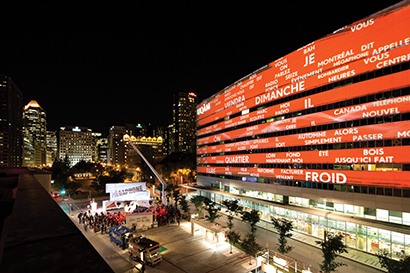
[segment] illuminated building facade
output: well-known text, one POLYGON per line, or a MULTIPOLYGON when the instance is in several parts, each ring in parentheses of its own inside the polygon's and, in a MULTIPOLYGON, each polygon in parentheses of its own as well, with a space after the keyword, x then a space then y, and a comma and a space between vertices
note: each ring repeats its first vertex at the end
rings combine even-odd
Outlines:
POLYGON ((21 91, 8 75, 0 75, 0 167, 21 167, 23 162, 23 151, 22 124, 23 100, 23 95, 21 91))
POLYGON ((180 90, 176 90, 173 95, 173 104, 172 111, 173 123, 171 137, 171 152, 184 152, 195 153, 196 145, 195 147, 196 139, 196 115, 197 97, 194 93, 190 93, 180 90))
POLYGON ((125 154, 124 150, 123 135, 127 134, 127 130, 126 130, 125 126, 111 126, 109 130, 108 140, 107 155, 107 163, 112 166, 123 166, 124 164, 125 154))
POLYGON ((94 146, 93 152, 92 159, 93 157, 93 162, 107 163, 107 153, 108 143, 108 139, 102 137, 102 133, 97 132, 93 132, 92 134, 93 140, 93 148, 94 146))
POLYGON ((46 150, 47 148, 46 163, 47 165, 51 166, 53 162, 57 159, 58 151, 58 150, 57 131, 47 131, 46 138, 46 150))
POLYGON ((221 204, 224 199, 237 198, 245 210, 255 209, 259 211, 262 221, 271 222, 272 217, 284 217, 293 221, 294 229, 308 236, 322 238, 326 229, 336 234, 343 234, 345 243, 348 247, 371 253, 387 250, 395 260, 405 254, 410 255, 410 138, 410 37, 408 31, 410 24, 410 1, 404 1, 362 20, 355 22, 293 52, 261 68, 229 86, 198 105, 197 162, 198 184, 209 188, 197 190, 202 194, 221 204))
POLYGON ((82 160, 88 162, 92 162, 93 148, 93 144, 92 130, 85 127, 81 127, 68 126, 60 128, 59 143, 59 158, 64 159, 67 155, 71 166, 73 166, 82 160))
POLYGON ((47 160, 46 156, 47 154, 47 142, 46 138, 47 132, 46 113, 42 107, 35 100, 31 100, 24 108, 23 113, 23 139, 24 143, 23 152, 23 166, 40 167, 45 167, 47 160))
POLYGON ((112 126, 109 131, 107 153, 107 159, 108 163, 112 166, 121 167, 127 167, 134 168, 139 167, 142 162, 140 157, 128 143, 128 142, 123 140, 123 135, 129 135, 134 144, 140 149, 149 148, 151 156, 158 157, 163 155, 163 139, 161 136, 155 137, 147 137, 138 135, 136 136, 132 133, 139 133, 140 131, 134 128, 144 128, 143 126, 137 125, 136 127, 129 125, 123 126, 112 126))

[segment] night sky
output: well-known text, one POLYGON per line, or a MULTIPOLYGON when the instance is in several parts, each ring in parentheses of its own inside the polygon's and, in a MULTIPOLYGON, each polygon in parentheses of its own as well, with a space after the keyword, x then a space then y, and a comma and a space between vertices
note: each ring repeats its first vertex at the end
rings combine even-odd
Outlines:
POLYGON ((47 4, 33 0, 31 4, 22 4, 18 1, 3 2, 1 7, 0 74, 8 74, 23 92, 25 105, 31 100, 36 100, 47 112, 48 130, 57 130, 62 126, 86 126, 107 136, 109 126, 130 123, 148 123, 167 126, 171 121, 172 94, 177 89, 196 93, 200 102, 244 76, 273 61, 344 26, 352 23, 400 1, 337 1, 306 1, 302 4, 298 1, 270 1, 124 1, 97 1, 86 4, 82 1, 51 2, 47 4))

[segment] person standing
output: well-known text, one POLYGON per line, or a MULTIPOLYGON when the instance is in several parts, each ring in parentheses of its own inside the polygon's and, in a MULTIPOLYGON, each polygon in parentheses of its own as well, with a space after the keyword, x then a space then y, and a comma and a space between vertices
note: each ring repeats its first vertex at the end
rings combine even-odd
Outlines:
POLYGON ((83 212, 82 211, 78 214, 79 224, 81 224, 81 220, 83 216, 83 212))

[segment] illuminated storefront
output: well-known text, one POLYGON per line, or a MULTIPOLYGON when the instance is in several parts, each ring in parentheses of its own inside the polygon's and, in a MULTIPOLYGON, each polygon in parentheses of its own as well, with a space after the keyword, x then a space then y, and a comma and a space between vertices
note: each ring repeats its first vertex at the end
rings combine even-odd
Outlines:
POLYGON ((410 251, 410 181, 410 50, 410 1, 405 1, 340 29, 265 66, 232 84, 198 105, 197 158, 198 185, 207 186, 220 192, 201 190, 201 194, 207 195, 220 205, 225 198, 238 197, 245 210, 257 209, 262 219, 269 222, 271 217, 282 216, 292 220, 296 230, 322 239, 325 229, 344 235, 346 246, 373 253, 386 249, 395 259, 410 251))
MULTIPOLYGON (((326 230, 331 233, 343 235, 345 243, 348 247, 376 254, 381 250, 386 250, 391 253, 393 258, 400 258, 405 254, 410 256, 410 236, 409 232, 405 233, 393 231, 388 229, 399 229, 401 225, 410 226, 410 213, 400 212, 378 209, 374 209, 335 203, 322 205, 322 209, 318 210, 314 213, 308 213, 312 211, 304 208, 312 208, 317 207, 314 200, 305 200, 304 204, 286 206, 276 202, 260 201, 255 202, 239 196, 226 193, 217 194, 209 190, 201 190, 200 194, 207 197, 221 205, 224 200, 238 199, 240 205, 245 211, 249 211, 253 209, 258 210, 262 222, 267 222, 270 230, 274 229, 271 223, 272 217, 285 217, 293 222, 294 230, 309 235, 322 239, 326 230), (369 221, 367 226, 362 218, 367 219, 374 219, 391 223, 383 228, 377 228, 384 225, 379 222, 375 224, 374 221, 369 221), (343 216, 343 209, 347 212, 343 216), (354 215, 355 220, 351 220, 354 215), (333 219, 335 217, 340 219, 333 219)), ((296 197, 289 197, 289 200, 296 200, 302 198, 296 197)))

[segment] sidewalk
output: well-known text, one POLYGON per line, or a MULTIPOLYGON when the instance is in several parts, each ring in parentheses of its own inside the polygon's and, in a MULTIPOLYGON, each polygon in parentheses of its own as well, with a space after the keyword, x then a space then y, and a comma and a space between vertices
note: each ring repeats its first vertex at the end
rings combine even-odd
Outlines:
MULTIPOLYGON (((147 230, 142 232, 151 239, 160 242, 164 247, 168 249, 164 254, 163 262, 152 268, 147 268, 146 272, 173 272, 177 273, 182 272, 210 272, 214 273, 221 272, 247 272, 255 268, 255 261, 253 258, 251 267, 249 264, 249 258, 240 258, 246 254, 234 247, 233 254, 230 254, 227 244, 224 248, 206 242, 204 236, 196 233, 192 237, 191 232, 190 222, 183 221, 179 227, 177 224, 170 224, 147 230)), ((318 265, 322 259, 322 254, 317 244, 314 242, 320 239, 294 230, 290 244, 296 248, 290 253, 289 257, 312 267, 313 272, 319 272, 318 265)), ((353 249, 348 249, 348 254, 345 253, 340 256, 346 259, 344 262, 350 266, 338 268, 337 272, 387 272, 380 267, 376 256, 353 249)), ((272 224, 261 220, 257 225, 260 229, 258 232, 258 238, 259 244, 265 246, 269 245, 269 249, 276 250, 277 238, 278 233, 274 229, 272 224)), ((106 260, 109 265, 113 262, 114 266, 121 266, 117 272, 125 272, 124 269, 130 267, 127 253, 120 253, 114 248, 116 254, 100 254, 106 260), (122 256, 120 260, 118 256, 122 256)), ((233 228, 245 234, 248 228, 248 224, 243 222, 238 218, 233 228)), ((86 237, 100 237, 105 237, 105 246, 99 245, 105 249, 110 243, 107 235, 94 234, 89 231, 86 237)), ((80 230, 84 233, 82 226, 78 225, 77 212, 71 213, 70 217, 80 230)), ((222 213, 225 216, 217 220, 222 223, 226 222, 226 216, 222 213)), ((129 272, 139 272, 137 270, 129 272)))
MULTIPOLYGON (((202 273, 245 273, 255 268, 255 259, 252 257, 252 265, 249 265, 249 257, 243 258, 246 254, 233 246, 233 254, 230 253, 230 249, 228 244, 224 242, 216 244, 208 242, 204 235, 197 232, 192 236, 191 233, 191 223, 182 219, 180 226, 176 224, 170 224, 140 232, 151 239, 160 243, 166 250, 162 252, 163 258, 162 262, 152 267, 146 267, 145 272, 156 273, 162 272, 185 273, 191 272, 202 273)), ((122 250, 110 242, 108 234, 95 233, 90 230, 85 232, 83 226, 79 224, 77 216, 78 210, 72 213, 67 215, 100 254, 111 268, 116 272, 121 273, 134 272, 132 273, 140 272, 137 268, 132 268, 132 264, 129 258, 128 250, 122 250)))
MULTIPOLYGON (((377 257, 374 255, 357 250, 356 249, 348 248, 348 253, 344 253, 340 255, 340 256, 350 260, 356 262, 360 263, 380 272, 387 272, 385 269, 381 268, 377 257)), ((291 239, 292 239, 313 247, 320 249, 316 243, 316 241, 321 240, 318 238, 301 233, 295 230, 292 231, 293 235, 291 239)), ((268 232, 270 232, 278 234, 271 223, 268 223, 268 232)), ((266 230, 266 222, 260 222, 256 225, 261 229, 266 230)))

